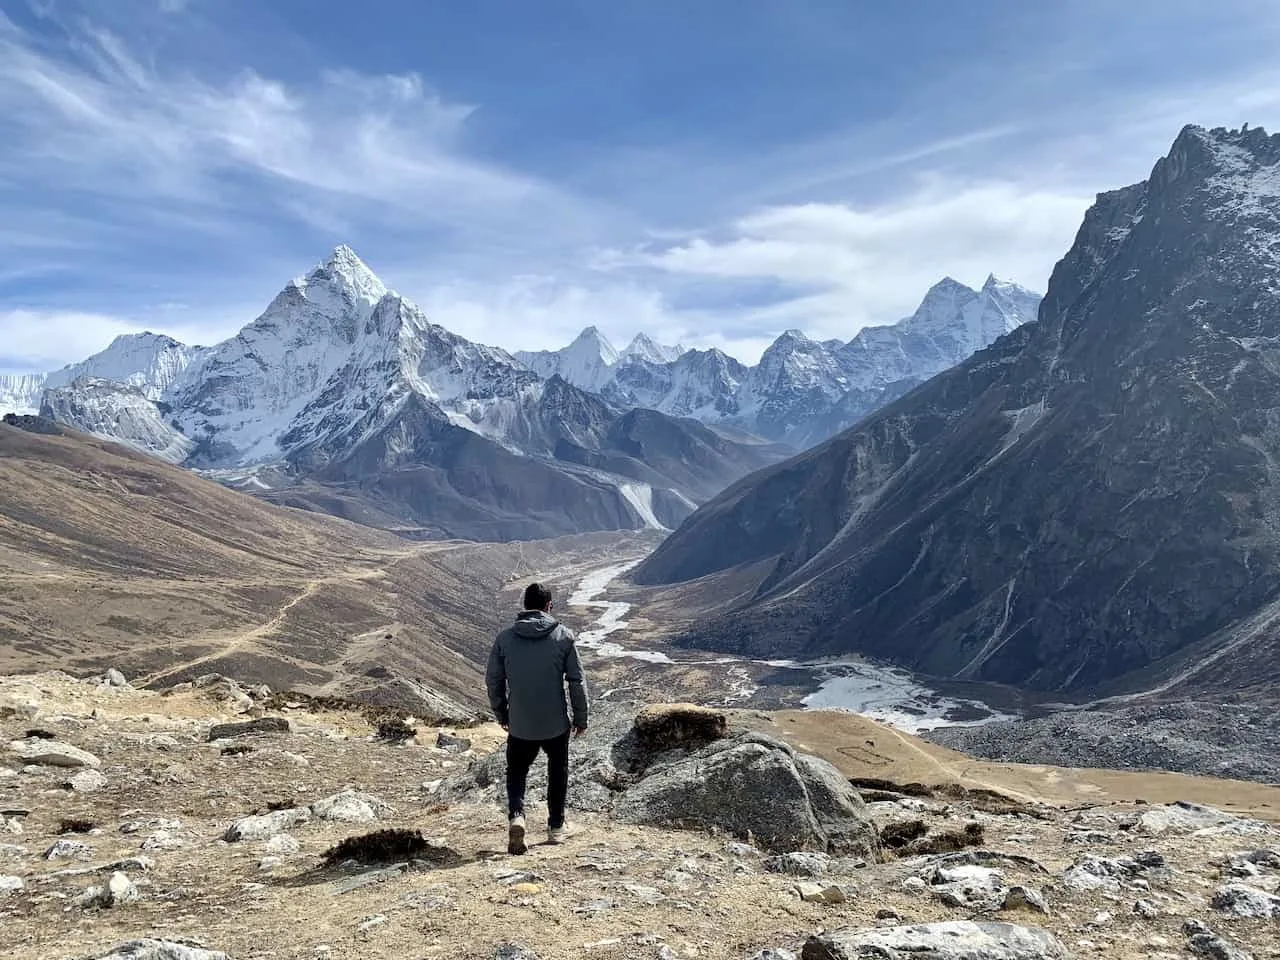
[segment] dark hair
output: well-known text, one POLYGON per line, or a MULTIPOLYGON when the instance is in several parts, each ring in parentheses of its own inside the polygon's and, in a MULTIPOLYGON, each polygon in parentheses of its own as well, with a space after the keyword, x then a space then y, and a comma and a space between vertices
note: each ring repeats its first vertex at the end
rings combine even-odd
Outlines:
POLYGON ((524 594, 524 608, 528 610, 546 610, 552 601, 552 591, 541 583, 535 582, 527 587, 524 594))

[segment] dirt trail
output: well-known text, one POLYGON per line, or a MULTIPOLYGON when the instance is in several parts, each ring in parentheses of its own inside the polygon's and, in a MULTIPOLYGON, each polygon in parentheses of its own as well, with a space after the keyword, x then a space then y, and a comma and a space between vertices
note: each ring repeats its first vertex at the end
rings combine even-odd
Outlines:
MULTIPOLYGON (((408 550, 386 553, 386 565, 361 569, 350 569, 309 580, 303 583, 298 594, 280 607, 273 617, 256 627, 211 641, 219 644, 216 648, 197 658, 176 664, 139 679, 139 684, 143 686, 162 684, 166 679, 206 663, 214 662, 245 651, 255 642, 278 632, 285 622, 293 608, 315 596, 324 586, 362 582, 384 578, 392 567, 415 557, 458 549, 461 544, 454 542, 435 542, 417 545, 408 550)), ((383 631, 376 630, 360 636, 366 639, 380 637, 383 631)))

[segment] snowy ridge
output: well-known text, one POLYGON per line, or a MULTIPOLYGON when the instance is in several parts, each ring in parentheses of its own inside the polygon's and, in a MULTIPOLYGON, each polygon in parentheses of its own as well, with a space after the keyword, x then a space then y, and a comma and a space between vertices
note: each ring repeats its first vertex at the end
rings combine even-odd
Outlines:
POLYGON ((104 379, 82 378, 64 387, 55 387, 45 391, 41 414, 83 432, 108 437, 140 451, 171 463, 180 463, 188 457, 194 446, 190 440, 165 422, 155 403, 149 399, 139 387, 104 379))
POLYGON ((22 375, 0 375, 0 416, 11 414, 33 414, 38 412, 40 397, 43 391, 46 375, 42 374, 26 374, 22 375))

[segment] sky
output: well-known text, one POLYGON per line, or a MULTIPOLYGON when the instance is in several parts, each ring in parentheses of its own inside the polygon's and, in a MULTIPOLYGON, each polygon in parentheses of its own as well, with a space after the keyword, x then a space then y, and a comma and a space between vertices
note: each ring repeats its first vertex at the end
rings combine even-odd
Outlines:
POLYGON ((1270 0, 1057 0, 900 0, 646 0, 639 2, 480 0, 0 0, 0 372, 48 371, 103 348, 116 334, 147 329, 205 345, 228 337, 257 316, 280 288, 346 242, 390 285, 458 334, 513 350, 561 346, 592 324, 620 345, 642 330, 660 341, 721 347, 749 363, 785 328, 839 340, 910 314, 931 284, 947 275, 976 287, 990 272, 1042 291, 1095 193, 1142 180, 1184 124, 1273 126, 1280 122, 1280 5, 1270 0))

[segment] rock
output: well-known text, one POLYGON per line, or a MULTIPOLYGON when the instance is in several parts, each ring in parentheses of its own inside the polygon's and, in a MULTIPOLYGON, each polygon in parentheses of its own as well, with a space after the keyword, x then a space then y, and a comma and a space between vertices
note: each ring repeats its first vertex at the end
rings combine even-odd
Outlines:
POLYGON ((1117 860, 1094 857, 1083 857, 1064 872, 1063 881, 1066 885, 1078 891, 1103 890, 1115 892, 1121 888, 1121 884, 1135 876, 1141 869, 1136 863, 1129 865, 1117 860))
POLYGON ((928 889, 928 885, 924 879, 920 877, 912 876, 904 879, 901 885, 905 891, 915 894, 923 893, 928 889))
POLYGON ((218 740, 257 734, 284 734, 292 732, 288 719, 281 717, 264 717, 251 720, 214 725, 209 731, 208 740, 212 742, 218 740))
POLYGON ((56 740, 34 739, 12 741, 9 749, 28 765, 73 768, 82 767, 97 768, 101 766, 101 760, 92 754, 74 746, 56 740))
POLYGON ((725 846, 725 852, 733 857, 741 859, 751 859, 758 858, 762 856, 761 852, 755 847, 749 844, 738 841, 730 841, 725 846))
POLYGON ((473 742, 469 739, 450 734, 443 731, 437 734, 436 746, 451 753, 460 754, 470 750, 473 742))
POLYGON ((818 758, 798 753, 781 741, 761 734, 749 733, 719 741, 685 757, 652 766, 638 783, 625 791, 615 805, 614 815, 625 822, 724 830, 738 837, 751 836, 761 848, 780 853, 806 848, 873 856, 879 845, 875 827, 868 819, 860 795, 834 767, 818 758))
POLYGON ((764 859, 763 866, 767 872, 800 877, 815 878, 827 875, 831 865, 831 858, 825 854, 802 852, 792 852, 764 859))
POLYGON ((113 687, 123 687, 128 686, 128 681, 122 672, 115 668, 111 668, 106 671, 105 678, 107 684, 113 687))
POLYGON ((1240 883, 1232 883, 1221 887, 1214 893, 1211 904, 1214 909, 1241 917, 1256 918, 1280 918, 1280 897, 1254 887, 1240 883))
POLYGON ((230 960, 227 954, 192 945, 165 940, 146 939, 131 941, 117 946, 110 953, 98 956, 95 960, 230 960))
POLYGON ((0 896, 7 896, 25 889, 25 884, 21 877, 9 875, 0 875, 0 896))
POLYGON ((1008 910, 1023 909, 1050 915, 1050 909, 1042 893, 1034 888, 1021 885, 1016 885, 1009 888, 1005 894, 1002 908, 1008 910))
POLYGON ((1188 949, 1194 955, 1210 958, 1210 960, 1253 960, 1252 954, 1242 950, 1206 928, 1190 933, 1188 940, 1188 949))
POLYGON ((51 861, 57 859, 69 859, 88 860, 92 859, 92 850, 87 844, 77 841, 66 839, 59 839, 44 852, 44 859, 51 861))
POLYGON ((283 832, 268 839, 263 848, 265 853, 273 855, 288 855, 298 853, 301 847, 300 843, 293 837, 283 832))
POLYGON ((357 932, 364 934, 388 923, 388 916, 380 914, 368 917, 357 926, 357 932))
POLYGON ((1044 930, 1003 923, 977 923, 970 921, 951 921, 939 923, 838 931, 813 937, 805 944, 801 954, 802 960, 861 960, 866 957, 884 960, 1067 960, 1068 954, 1053 935, 1044 930))
POLYGON ((494 960, 539 960, 538 955, 526 947, 517 943, 505 943, 498 946, 495 951, 494 960))
POLYGON ((339 793, 315 802, 310 807, 311 815, 320 820, 347 823, 369 823, 377 821, 382 815, 393 812, 391 807, 379 798, 352 790, 345 790, 339 793))
POLYGON ((76 901, 77 905, 85 909, 102 908, 112 908, 135 902, 141 898, 136 887, 126 874, 118 871, 113 873, 105 887, 93 886, 86 889, 76 901))
POLYGON ((260 859, 258 863, 259 872, 264 873, 272 872, 283 864, 283 858, 276 856, 267 856, 260 859))
POLYGON ((89 793, 96 792, 108 786, 108 780, 103 774, 94 769, 84 769, 71 777, 65 784, 74 792, 81 793, 89 793))
POLYGON ((1160 917, 1160 911, 1157 906, 1149 901, 1143 899, 1139 899, 1134 903, 1133 912, 1138 916, 1147 920, 1152 920, 1160 917))
POLYGON ((1241 818, 1210 807, 1183 801, 1153 807, 1139 814, 1133 824, 1133 829, 1140 833, 1156 835, 1169 832, 1182 833, 1249 834, 1266 832, 1267 826, 1258 821, 1241 818))
POLYGON ((283 832, 296 825, 311 820, 311 812, 308 808, 300 807, 275 811, 267 814, 245 817, 231 825, 225 833, 223 839, 229 842, 265 840, 283 832))
POLYGON ((800 898, 806 902, 833 904, 844 903, 853 898, 857 894, 853 888, 842 885, 827 885, 808 882, 797 884, 795 889, 800 898))
POLYGON ((178 831, 182 829, 182 821, 174 819, 158 818, 146 818, 124 822, 120 827, 120 832, 126 834, 133 834, 149 830, 178 831))
POLYGON ((185 842, 181 839, 172 835, 168 830, 158 830, 146 838, 141 845, 141 849, 148 852, 161 851, 170 851, 180 849, 185 846, 185 842))
POLYGON ((962 865, 951 867, 936 867, 928 879, 935 897, 948 906, 969 908, 974 907, 997 908, 1004 903, 1006 890, 1002 874, 997 870, 976 865, 962 865))
POLYGON ((767 948, 753 955, 749 960, 798 960, 797 955, 793 952, 788 950, 776 948, 767 948))

